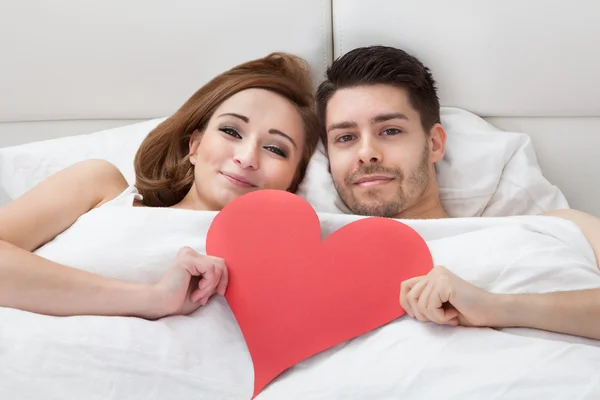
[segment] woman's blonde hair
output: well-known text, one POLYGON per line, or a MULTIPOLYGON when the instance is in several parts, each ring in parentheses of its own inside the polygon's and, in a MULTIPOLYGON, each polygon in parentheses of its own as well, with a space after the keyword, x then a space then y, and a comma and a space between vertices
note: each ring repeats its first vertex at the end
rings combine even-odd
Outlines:
POLYGON ((227 99, 238 92, 252 88, 260 88, 278 93, 296 105, 304 123, 305 137, 304 151, 289 191, 295 192, 304 177, 307 166, 319 140, 319 127, 314 108, 314 95, 308 65, 302 58, 287 53, 272 53, 265 57, 250 61, 237 66, 215 77, 196 92, 170 117, 157 126, 144 140, 136 154, 134 162, 136 178, 136 187, 143 197, 143 203, 148 206, 167 207, 179 203, 189 191, 194 181, 194 167, 189 161, 189 144, 191 137, 196 129, 203 132, 216 109, 227 99))

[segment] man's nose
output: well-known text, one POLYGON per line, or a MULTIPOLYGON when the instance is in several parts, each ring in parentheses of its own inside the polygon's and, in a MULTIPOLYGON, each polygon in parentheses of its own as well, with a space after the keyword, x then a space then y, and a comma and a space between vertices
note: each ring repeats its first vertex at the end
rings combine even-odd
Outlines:
POLYGON ((382 162, 382 154, 379 148, 373 141, 369 139, 362 140, 362 142, 358 154, 358 162, 361 164, 367 164, 378 163, 382 162))

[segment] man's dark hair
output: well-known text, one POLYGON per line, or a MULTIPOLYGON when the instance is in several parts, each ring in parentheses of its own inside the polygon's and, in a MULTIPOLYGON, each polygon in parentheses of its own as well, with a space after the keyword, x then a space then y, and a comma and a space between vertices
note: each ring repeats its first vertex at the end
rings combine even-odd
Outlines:
POLYGON ((440 122, 440 107, 437 92, 436 83, 429 69, 416 58, 400 49, 384 46, 369 46, 355 49, 335 60, 326 72, 326 80, 319 85, 316 96, 316 106, 321 128, 321 137, 325 146, 327 147, 326 125, 326 111, 328 102, 337 90, 367 85, 384 84, 405 88, 407 90, 410 103, 419 113, 423 128, 427 135, 433 125, 440 122))

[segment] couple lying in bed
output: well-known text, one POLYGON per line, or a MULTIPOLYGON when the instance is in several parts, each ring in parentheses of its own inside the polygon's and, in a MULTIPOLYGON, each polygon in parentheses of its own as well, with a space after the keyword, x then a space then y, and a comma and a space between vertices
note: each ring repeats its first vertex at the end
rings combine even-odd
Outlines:
MULTIPOLYGON (((288 54, 274 54, 232 68, 205 84, 178 111, 148 134, 135 156, 136 190, 140 195, 136 206, 218 211, 235 198, 257 189, 297 190, 320 137, 325 145, 335 186, 346 207, 354 214, 407 219, 433 219, 449 217, 440 203, 434 165, 443 158, 446 135, 440 120, 440 109, 434 80, 428 69, 415 58, 397 48, 377 47, 358 48, 333 62, 315 95, 312 91, 308 69, 303 60, 288 54)), ((159 281, 150 285, 137 285, 58 264, 36 255, 34 251, 66 230, 81 216, 115 199, 129 187, 124 177, 111 163, 91 159, 64 169, 0 210, 0 306, 53 315, 129 315, 152 319, 178 314, 188 314, 207 303, 213 294, 225 294, 228 281, 226 261, 200 254, 190 248, 182 248, 159 281)), ((400 303, 411 317, 440 324, 501 327, 527 327, 600 339, 600 289, 525 295, 492 294, 476 287, 439 265, 427 274, 401 283, 400 303)), ((575 210, 556 210, 545 214, 569 219, 580 227, 596 254, 600 257, 600 220, 575 210)))

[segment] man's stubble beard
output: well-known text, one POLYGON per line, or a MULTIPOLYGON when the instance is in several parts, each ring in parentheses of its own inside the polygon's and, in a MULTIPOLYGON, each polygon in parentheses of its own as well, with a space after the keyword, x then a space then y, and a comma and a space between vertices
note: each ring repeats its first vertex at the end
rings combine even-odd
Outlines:
POLYGON ((418 166, 411 172, 406 181, 406 185, 403 185, 406 176, 398 169, 386 168, 379 164, 361 166, 345 180, 345 186, 341 187, 334 181, 334 185, 342 201, 351 212, 358 215, 369 216, 377 216, 389 218, 394 218, 409 206, 409 202, 415 198, 420 199, 427 188, 430 176, 429 169, 429 147, 425 146, 418 166), (352 185, 360 176, 373 174, 382 173, 396 177, 392 184, 396 185, 395 195, 389 200, 376 199, 382 188, 374 188, 363 191, 365 197, 372 199, 371 201, 365 201, 361 203, 356 197, 351 189, 352 185))

